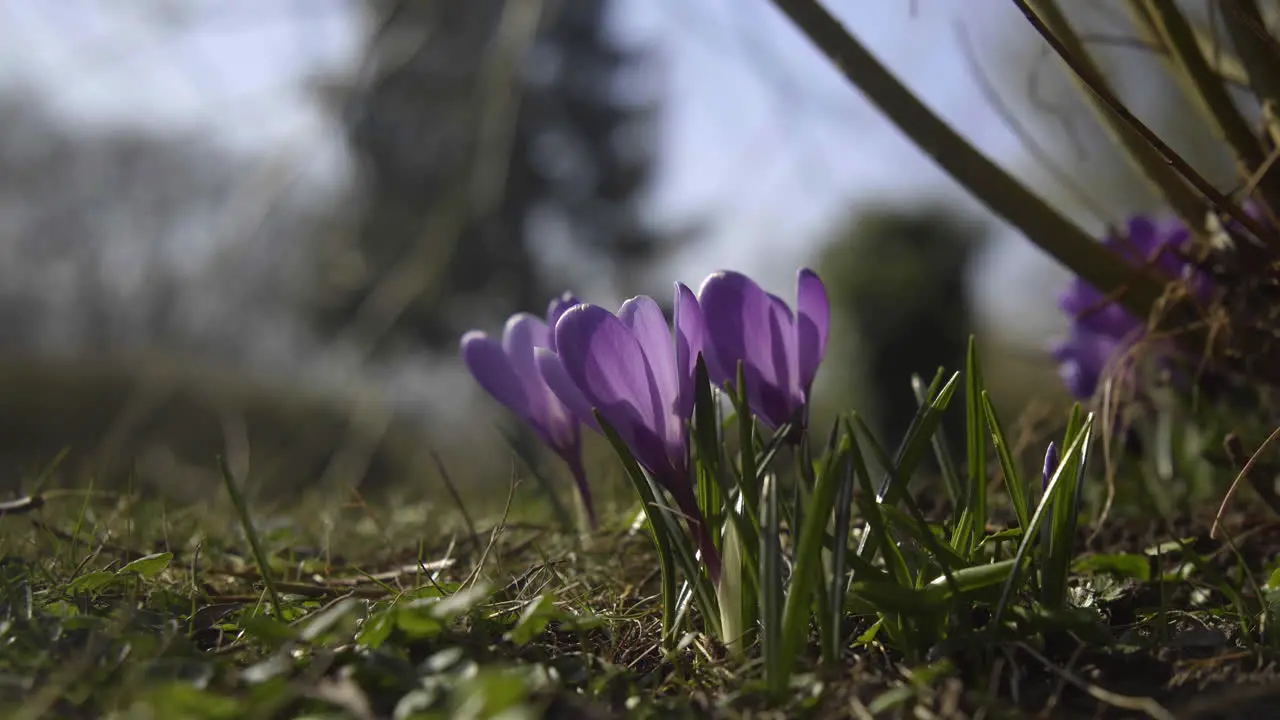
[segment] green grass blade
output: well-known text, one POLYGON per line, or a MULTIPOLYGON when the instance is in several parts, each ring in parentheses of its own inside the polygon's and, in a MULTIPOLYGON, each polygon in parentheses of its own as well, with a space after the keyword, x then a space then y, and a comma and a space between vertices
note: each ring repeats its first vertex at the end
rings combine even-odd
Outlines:
MULTIPOLYGON (((1168 51, 1166 55, 1172 62, 1173 75, 1181 81, 1189 96, 1218 130, 1218 134, 1230 145, 1242 167, 1249 173, 1258 171, 1266 161, 1266 154, 1249 122, 1237 107, 1226 86, 1201 49, 1194 27, 1176 4, 1165 0, 1129 0, 1130 7, 1141 23, 1148 26, 1168 51)), ((1264 171, 1258 181, 1272 207, 1280 206, 1280 177, 1264 171)))
POLYGON ((844 440, 837 451, 840 461, 828 463, 824 470, 817 478, 806 520, 799 529, 799 538, 795 556, 795 563, 786 597, 782 624, 781 657, 777 659, 782 677, 781 684, 784 689, 800 649, 808 638, 811 609, 815 593, 820 593, 823 563, 823 542, 841 484, 845 476, 841 471, 847 461, 843 459, 848 451, 848 441, 844 440))
POLYGON ((287 623, 288 619, 283 612, 283 605, 275 585, 272 571, 253 524, 246 502, 238 487, 224 456, 219 455, 216 460, 226 488, 235 509, 249 543, 260 573, 263 579, 276 619, 287 623))
POLYGON ((984 390, 980 363, 977 352, 975 338, 971 335, 969 339, 966 361, 965 383, 967 472, 968 481, 964 495, 967 500, 951 544, 965 558, 971 555, 987 522, 986 417, 981 408, 981 394, 984 390))
POLYGON ((988 393, 984 390, 981 395, 982 406, 987 419, 987 426, 1001 467, 1005 487, 1010 496, 1020 528, 1026 530, 1029 520, 1030 508, 1026 485, 1020 476, 1006 435, 988 393))
POLYGON ((1224 0, 1220 17, 1247 73, 1251 87, 1260 105, 1280 103, 1280 75, 1275 71, 1280 60, 1275 41, 1266 30, 1267 24, 1259 11, 1258 5, 1252 0, 1224 0))
POLYGON ((852 446, 854 442, 851 438, 849 451, 845 453, 840 486, 835 502, 834 545, 831 558, 831 569, 827 591, 827 613, 822 630, 822 651, 824 663, 831 667, 840 661, 840 643, 843 636, 845 598, 849 577, 849 539, 851 527, 855 476, 852 446))
POLYGON ((675 646, 678 600, 673 543, 683 540, 683 536, 676 538, 671 537, 670 528, 657 517, 658 499, 646 475, 636 462, 617 433, 597 412, 596 416, 602 432, 623 464, 625 473, 636 491, 657 549, 660 573, 663 632, 662 639, 667 650, 675 646))
MULTIPOLYGON (((916 536, 927 550, 933 553, 932 560, 937 563, 944 577, 950 578, 954 568, 962 567, 968 564, 963 558, 959 558, 942 544, 940 540, 932 533, 926 520, 909 493, 903 492, 901 496, 901 502, 906 505, 918 532, 916 536), (960 560, 959 564, 951 562, 952 557, 960 560)), ((855 420, 880 464, 889 472, 897 484, 902 485, 906 482, 901 476, 884 450, 875 440, 870 430, 860 418, 855 416, 855 420)), ((920 584, 923 578, 923 573, 917 573, 916 584, 920 584)), ((888 511, 892 506, 888 506, 884 509, 888 511)), ((886 511, 886 518, 890 516, 886 511)))
POLYGON ((576 532, 578 528, 574 520, 573 515, 561 500, 559 494, 550 479, 541 472, 536 461, 527 451, 527 446, 517 441, 516 437, 502 427, 497 429, 510 449, 522 462, 534 478, 547 501, 550 505, 552 513, 558 523, 568 535, 576 532))
MULTIPOLYGON (((1060 608, 1066 603, 1067 585, 1078 523, 1079 503, 1079 484, 1084 464, 1088 457, 1092 420, 1092 414, 1075 428, 1074 422, 1069 426, 1080 439, 1079 457, 1076 461, 1068 463, 1063 458, 1060 476, 1060 486, 1052 502, 1053 512, 1049 546, 1041 569, 1045 604, 1051 608, 1060 608)), ((1078 411, 1073 413, 1073 421, 1080 415, 1078 411)))
POLYGON ((881 512, 891 528, 910 538, 922 546, 929 547, 935 542, 940 544, 933 550, 939 562, 951 568, 962 568, 971 565, 969 560, 941 541, 920 518, 916 517, 910 510, 905 511, 891 506, 882 506, 881 512))
MULTIPOLYGON (((966 190, 1018 230, 1035 245, 1105 294, 1118 294, 1118 301, 1140 317, 1146 317, 1163 292, 1164 284, 1146 273, 1138 274, 1116 254, 1101 246, 1085 230, 1055 209, 1023 183, 995 163, 937 115, 897 79, 857 38, 850 34, 834 16, 815 0, 772 0, 775 4, 823 53, 850 82, 897 127, 966 190)), ((1203 342, 1202 336, 1188 341, 1187 348, 1203 342)), ((1192 319, 1192 313, 1186 313, 1176 320, 1192 319)))
POLYGON ((671 544, 673 556, 690 586, 695 600, 698 604, 709 634, 720 637, 719 616, 718 603, 714 588, 702 565, 698 560, 692 538, 683 531, 681 522, 670 510, 667 504, 658 500, 662 497, 661 489, 653 479, 646 475, 655 499, 653 517, 666 526, 668 534, 674 540, 671 544))
MULTIPOLYGON (((854 497, 868 526, 864 529, 861 546, 878 548, 884 557, 884 561, 895 581, 903 585, 909 585, 911 581, 910 569, 898 545, 889 532, 883 513, 884 504, 876 502, 875 493, 862 451, 851 421, 846 417, 844 421, 844 435, 849 438, 851 459, 858 490, 854 497)), ((870 553, 864 558, 861 553, 854 553, 847 558, 855 577, 864 578, 867 574, 868 568, 872 568, 870 553)))
MULTIPOLYGON (((710 513, 713 506, 716 525, 712 526, 717 538, 726 520, 734 526, 739 542, 739 552, 744 553, 743 566, 747 587, 755 587, 758 583, 760 524, 752 498, 759 497, 754 485, 743 481, 743 476, 732 471, 732 464, 724 462, 722 433, 728 428, 729 422, 718 419, 717 405, 703 358, 699 356, 696 368, 696 384, 694 439, 698 457, 699 497, 704 513, 710 513), (733 504, 738 510, 726 509, 725 499, 734 497, 735 493, 738 501, 733 504), (718 486, 715 492, 703 486, 713 482, 718 486)), ((743 443, 753 443, 753 422, 743 394, 730 393, 743 443)), ((742 460, 749 477, 755 477, 754 455, 743 455, 742 460)))
POLYGON ((713 539, 719 544, 724 520, 723 482, 721 478, 721 460, 723 445, 719 433, 720 424, 717 417, 717 405, 703 358, 699 354, 695 369, 695 388, 694 421, 691 435, 694 442, 697 485, 697 499, 713 539))
POLYGON ((1027 559, 1030 548, 1038 530, 1051 510, 1052 502, 1055 497, 1066 468, 1078 460, 1084 443, 1092 426, 1092 416, 1082 429, 1070 438, 1071 442, 1061 455, 1058 468, 1045 490, 1024 534, 1014 558, 1013 570, 1005 581, 991 626, 998 627, 1011 598, 1013 589, 1021 575, 1020 571, 1027 559))
POLYGON ((1034 8, 1034 13, 1074 61, 1071 77, 1081 88, 1083 94, 1103 125, 1124 151, 1126 157, 1137 171, 1155 187, 1183 221, 1191 228, 1201 228, 1209 206, 1170 165, 1157 149, 1114 107, 1103 100, 1103 93, 1112 94, 1109 82, 1099 67, 1095 64, 1084 43, 1054 0, 1028 0, 1027 4, 1034 8))
POLYGON ((784 424, 774 434, 755 459, 756 475, 757 484, 761 481, 778 453, 787 443, 787 438, 793 427, 789 424, 784 424))
MULTIPOLYGON (((894 472, 886 471, 876 498, 877 502, 891 505, 896 504, 905 489, 894 481, 895 477, 905 481, 909 479, 928 450, 932 436, 940 423, 942 415, 954 394, 960 374, 956 373, 939 391, 929 404, 918 412, 913 421, 895 459, 894 472)), ((870 537, 864 535, 859 544, 858 555, 869 561, 875 553, 876 546, 869 544, 870 537)))
MULTIPOLYGON (((962 484, 944 428, 939 427, 933 437, 932 443, 935 457, 944 481, 944 486, 954 507, 960 507, 962 503, 962 484)), ((945 373, 945 369, 939 368, 931 385, 927 388, 918 375, 912 375, 912 388, 919 408, 926 405, 940 383, 945 373)))
POLYGON ((762 502, 761 513, 763 524, 760 577, 760 601, 761 647, 765 668, 766 686, 771 697, 781 698, 787 687, 788 675, 783 663, 782 633, 784 612, 782 573, 782 551, 780 537, 781 515, 776 478, 771 475, 765 477, 762 487, 762 502))
POLYGON ((747 617, 745 611, 745 593, 750 591, 743 572, 744 556, 741 550, 742 542, 734 523, 728 523, 725 528, 722 547, 720 583, 717 592, 724 643, 730 655, 740 660, 744 658, 747 629, 747 617))
POLYGON ((739 430, 739 439, 740 491, 743 495, 746 506, 753 508, 759 507, 760 497, 759 474, 756 463, 755 446, 755 419, 749 408, 744 366, 739 360, 736 376, 736 387, 732 397, 739 430))
POLYGON ((988 563, 967 568, 956 572, 950 582, 941 577, 920 588, 908 587, 881 581, 858 581, 851 589, 851 595, 857 596, 856 602, 867 605, 882 613, 935 613, 946 609, 948 604, 974 594, 992 589, 1007 581, 1017 565, 1013 559, 995 563, 988 563))
MULTIPOLYGON (((932 435, 940 425, 942 415, 954 394, 960 374, 956 373, 931 399, 930 403, 924 407, 914 416, 894 458, 895 463, 902 478, 909 478, 930 447, 932 435)), ((896 503, 904 488, 894 484, 891 474, 886 471, 877 494, 878 502, 896 503)))

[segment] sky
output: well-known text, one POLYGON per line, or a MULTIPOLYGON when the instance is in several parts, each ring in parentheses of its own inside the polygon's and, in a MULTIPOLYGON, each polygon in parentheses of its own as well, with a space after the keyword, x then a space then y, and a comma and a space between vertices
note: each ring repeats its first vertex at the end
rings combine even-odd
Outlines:
MULTIPOLYGON (((947 200, 981 213, 981 209, 842 79, 767 0, 625 0, 618 11, 617 31, 628 39, 654 43, 667 76, 666 136, 655 212, 674 221, 713 210, 717 218, 708 241, 678 259, 673 278, 694 285, 711 270, 729 266, 757 275, 768 288, 789 297, 794 268, 810 260, 832 223, 862 204, 924 198, 947 200)), ((0 84, 18 83, 41 90, 59 113, 84 123, 134 123, 164 129, 199 129, 250 157, 273 163, 285 158, 299 174, 335 178, 345 165, 335 128, 316 108, 304 85, 317 76, 354 67, 366 28, 352 0, 152 0, 124 3, 113 0, 7 0, 0 8, 0 84)), ((886 65, 977 146, 1011 168, 1026 167, 1030 159, 982 96, 957 40, 957 24, 964 24, 984 62, 999 61, 987 49, 1020 21, 1010 3, 994 0, 929 0, 882 2, 839 0, 828 4, 886 65)), ((1053 294, 1067 275, 1017 234, 999 225, 997 241, 981 261, 978 276, 999 281, 979 283, 978 305, 993 323, 1034 340, 1054 329, 1053 294)))

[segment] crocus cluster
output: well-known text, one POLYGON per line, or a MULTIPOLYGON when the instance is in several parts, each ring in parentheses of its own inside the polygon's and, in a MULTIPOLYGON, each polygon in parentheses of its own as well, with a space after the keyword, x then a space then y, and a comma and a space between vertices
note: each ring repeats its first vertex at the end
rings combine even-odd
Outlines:
MULTIPOLYGON (((1053 355, 1059 364, 1059 373, 1072 395, 1084 399, 1093 396, 1105 372, 1132 373, 1132 362, 1125 359, 1126 352, 1143 337, 1146 321, 1136 316, 1081 279, 1076 278, 1059 300, 1059 307, 1073 319, 1068 337, 1053 349, 1053 355)), ((1144 216, 1135 216, 1128 221, 1124 233, 1111 234, 1103 244, 1134 265, 1147 265, 1170 280, 1190 279, 1192 292, 1203 302, 1212 291, 1208 277, 1194 268, 1178 251, 1186 245, 1190 236, 1186 226, 1175 222, 1161 223, 1144 216)))
POLYGON ((734 383, 742 366, 750 410, 772 429, 802 419, 813 381, 825 352, 830 319, 829 303, 823 283, 811 270, 799 272, 796 312, 741 273, 720 271, 707 278, 696 295, 684 284, 675 283, 674 328, 670 327, 656 301, 644 295, 626 300, 616 314, 596 305, 580 303, 568 293, 551 304, 546 322, 525 313, 510 318, 501 344, 478 331, 467 332, 462 341, 462 357, 481 386, 535 429, 544 442, 570 465, 587 508, 591 504, 581 462, 580 425, 599 430, 597 415, 616 431, 640 466, 672 496, 697 540, 710 577, 718 579, 720 560, 696 501, 688 431, 694 407, 697 359, 701 356, 715 385, 734 383))

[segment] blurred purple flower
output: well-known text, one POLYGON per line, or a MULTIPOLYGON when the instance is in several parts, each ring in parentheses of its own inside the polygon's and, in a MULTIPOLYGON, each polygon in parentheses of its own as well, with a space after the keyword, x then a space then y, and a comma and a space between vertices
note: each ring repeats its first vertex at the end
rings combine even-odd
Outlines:
MULTIPOLYGON (((1094 394, 1105 372, 1118 362, 1117 370, 1124 373, 1132 372, 1131 363, 1120 359, 1144 334, 1146 321, 1134 315, 1080 278, 1076 278, 1060 298, 1059 307, 1073 318, 1069 336, 1051 351, 1059 366, 1059 373, 1071 393, 1084 400, 1094 394)), ((1208 301, 1212 288, 1208 276, 1194 268, 1178 251, 1184 248, 1190 237, 1187 227, 1175 222, 1160 224, 1145 216, 1135 216, 1128 221, 1125 234, 1112 234, 1103 244, 1136 266, 1147 265, 1170 280, 1191 279, 1191 291, 1202 302, 1208 301)))
MULTIPOLYGON (((580 416, 571 410, 557 393, 553 393, 539 370, 535 350, 556 351, 556 340, 551 328, 579 300, 567 292, 549 303, 546 322, 528 313, 518 313, 507 320, 501 342, 476 329, 467 333, 461 339, 462 358, 477 382, 491 395, 532 427, 544 443, 563 459, 572 473, 592 528, 596 527, 597 520, 581 459, 580 416)), ((586 402, 569 394, 569 402, 586 402)))
POLYGON ((703 346, 704 325, 702 312, 692 291, 677 282, 675 302, 675 337, 656 302, 643 295, 624 302, 616 316, 603 308, 586 303, 564 312, 554 330, 557 352, 539 349, 536 360, 548 385, 580 419, 594 425, 593 408, 615 430, 641 466, 672 495, 698 541, 712 580, 718 582, 720 559, 695 498, 689 460, 688 425, 693 410, 696 359, 703 346))
POLYGON ((814 272, 804 268, 798 272, 796 315, 783 300, 766 292, 744 274, 730 271, 717 272, 706 278, 699 291, 698 301, 707 320, 707 345, 704 354, 711 381, 719 387, 727 382, 736 384, 738 363, 742 362, 750 407, 764 423, 773 429, 793 420, 805 420, 798 414, 806 406, 812 384, 825 353, 830 323, 830 305, 824 284, 814 272))

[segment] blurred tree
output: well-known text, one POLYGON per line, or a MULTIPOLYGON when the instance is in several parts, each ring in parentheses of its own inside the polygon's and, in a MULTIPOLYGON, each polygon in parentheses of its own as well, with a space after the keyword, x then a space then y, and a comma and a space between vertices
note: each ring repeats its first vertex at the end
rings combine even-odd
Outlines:
POLYGON ((563 280, 538 261, 549 254, 569 257, 560 265, 603 260, 629 269, 655 256, 663 241, 641 222, 637 209, 652 175, 657 106, 652 97, 628 97, 654 69, 645 51, 623 48, 610 34, 606 0, 554 0, 520 3, 486 0, 465 3, 369 0, 370 9, 381 21, 366 54, 370 71, 349 98, 349 140, 363 164, 367 203, 353 243, 337 250, 318 316, 325 331, 348 329, 365 348, 384 351, 397 344, 449 348, 468 327, 492 327, 516 309, 540 312, 563 280))
POLYGON ((0 321, 0 340, 8 351, 49 350, 62 352, 111 351, 162 345, 223 360, 284 363, 296 356, 296 347, 279 347, 298 321, 293 306, 302 289, 297 280, 317 229, 333 224, 333 197, 310 186, 268 178, 246 160, 195 134, 165 133, 122 125, 76 126, 46 109, 38 92, 17 88, 0 95, 0 321))
MULTIPOLYGON (((850 332, 833 332, 835 357, 856 358, 850 365, 861 368, 861 373, 840 373, 840 385, 833 394, 842 408, 855 407, 873 420, 872 426, 891 450, 904 436, 917 409, 909 378, 917 373, 928 383, 940 366, 952 371, 963 369, 967 340, 974 326, 967 285, 969 261, 985 237, 983 229, 958 214, 938 207, 908 210, 886 209, 859 213, 823 254, 818 265, 830 293, 835 324, 846 326, 850 332), (840 337, 852 337, 856 347, 840 347, 840 337)), ((964 429, 949 416, 947 431, 954 437, 964 429)))

